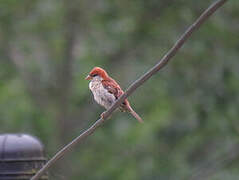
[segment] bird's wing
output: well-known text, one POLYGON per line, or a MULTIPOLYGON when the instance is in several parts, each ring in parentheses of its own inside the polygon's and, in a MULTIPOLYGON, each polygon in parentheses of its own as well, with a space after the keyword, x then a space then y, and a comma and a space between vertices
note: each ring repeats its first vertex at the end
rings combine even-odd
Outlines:
POLYGON ((115 98, 117 99, 124 93, 122 89, 120 87, 113 79, 108 79, 110 80, 102 80, 102 84, 104 88, 108 90, 109 93, 114 94, 115 98))
MULTIPOLYGON (((102 80, 102 84, 104 88, 108 90, 108 92, 114 95, 117 100, 124 92, 120 87, 115 80, 111 79, 106 79, 108 80, 102 80)), ((124 112, 127 111, 131 113, 134 113, 135 118, 137 114, 135 113, 134 112, 132 108, 131 108, 129 103, 127 99, 125 99, 123 103, 120 106, 120 110, 124 112)))

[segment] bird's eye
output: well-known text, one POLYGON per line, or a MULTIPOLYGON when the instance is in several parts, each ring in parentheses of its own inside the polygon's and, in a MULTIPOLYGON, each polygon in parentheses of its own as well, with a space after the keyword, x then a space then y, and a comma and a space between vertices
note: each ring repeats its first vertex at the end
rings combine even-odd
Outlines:
POLYGON ((98 74, 93 74, 92 77, 96 77, 97 75, 98 74))

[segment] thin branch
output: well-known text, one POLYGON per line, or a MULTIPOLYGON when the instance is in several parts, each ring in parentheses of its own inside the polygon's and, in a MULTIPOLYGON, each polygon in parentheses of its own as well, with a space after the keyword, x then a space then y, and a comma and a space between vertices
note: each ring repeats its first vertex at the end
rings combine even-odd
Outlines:
POLYGON ((130 95, 140 86, 153 75, 155 74, 168 63, 168 62, 176 53, 182 46, 192 33, 196 31, 209 17, 211 15, 228 0, 218 0, 206 9, 202 14, 186 31, 178 40, 174 45, 167 53, 156 65, 143 75, 131 85, 119 99, 112 105, 110 109, 105 112, 104 116, 105 118, 101 118, 96 121, 93 125, 82 133, 71 142, 64 147, 51 158, 43 167, 43 168, 38 171, 35 176, 30 179, 32 180, 36 180, 40 178, 54 163, 62 157, 69 151, 73 149, 75 145, 79 143, 94 132, 98 127, 102 125, 107 118, 111 115, 113 111, 117 109, 122 102, 130 95))

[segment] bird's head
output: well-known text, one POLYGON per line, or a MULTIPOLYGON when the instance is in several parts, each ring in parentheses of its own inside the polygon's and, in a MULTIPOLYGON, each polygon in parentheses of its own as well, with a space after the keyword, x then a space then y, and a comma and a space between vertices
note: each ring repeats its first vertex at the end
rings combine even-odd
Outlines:
POLYGON ((103 79, 106 79, 108 76, 107 72, 103 69, 99 67, 94 67, 90 72, 88 76, 84 79, 89 80, 90 80, 94 78, 95 77, 99 77, 103 79))

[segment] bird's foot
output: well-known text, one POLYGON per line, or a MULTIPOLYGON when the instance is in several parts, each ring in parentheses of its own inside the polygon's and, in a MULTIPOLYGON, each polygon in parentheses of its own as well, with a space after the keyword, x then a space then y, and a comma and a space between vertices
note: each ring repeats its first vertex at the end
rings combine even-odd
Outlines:
MULTIPOLYGON (((102 114, 100 115, 102 119, 107 119, 105 118, 106 114, 106 111, 102 112, 104 113, 100 113, 102 114)), ((112 117, 110 116, 112 115, 108 116, 108 118, 112 117)))
POLYGON ((104 113, 100 113, 102 114, 100 115, 102 119, 105 119, 105 112, 102 112, 104 113))

